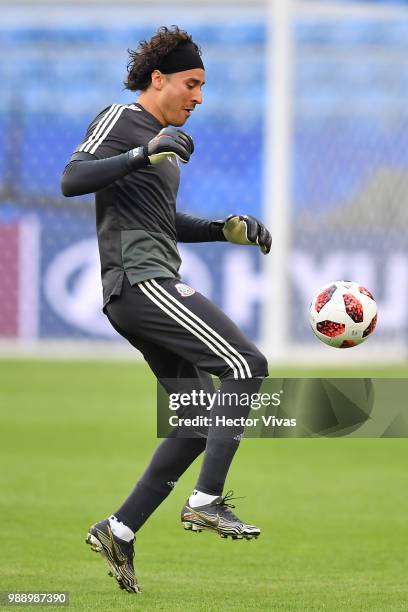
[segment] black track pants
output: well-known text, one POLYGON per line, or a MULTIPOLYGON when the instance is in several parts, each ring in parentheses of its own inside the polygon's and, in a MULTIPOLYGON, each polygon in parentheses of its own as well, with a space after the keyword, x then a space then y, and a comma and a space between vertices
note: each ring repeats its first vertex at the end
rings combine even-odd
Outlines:
MULTIPOLYGON (((267 361, 256 347, 219 308, 202 295, 176 279, 152 279, 131 286, 125 277, 121 296, 113 299, 104 309, 113 327, 143 354, 152 371, 169 392, 191 390, 191 380, 196 379, 196 387, 210 392, 214 391, 211 374, 221 378, 221 390, 256 393, 267 372, 267 361), (182 388, 187 378, 188 388, 182 388)), ((192 439, 177 444, 170 438, 162 443, 134 490, 116 515, 134 530, 138 529, 159 504, 168 494, 180 475, 204 449, 202 437, 197 437, 196 444, 192 439)), ((228 470, 239 443, 241 431, 236 429, 226 434, 210 428, 207 433, 204 459, 197 487, 204 492, 216 495, 221 494, 228 470)), ((230 405, 225 409, 217 406, 217 412, 228 416, 247 417, 248 407, 230 405)))
POLYGON ((219 308, 198 292, 190 293, 189 288, 176 279, 152 279, 131 286, 125 277, 121 296, 112 300, 105 308, 111 322, 117 331, 142 352, 157 378, 194 378, 205 372, 224 378, 243 379, 267 376, 267 361, 257 348, 219 308))

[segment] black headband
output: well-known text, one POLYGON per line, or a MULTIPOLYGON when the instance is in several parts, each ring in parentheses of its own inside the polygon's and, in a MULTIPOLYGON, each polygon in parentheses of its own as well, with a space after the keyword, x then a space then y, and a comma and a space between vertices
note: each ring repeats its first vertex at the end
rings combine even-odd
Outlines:
POLYGON ((156 68, 164 74, 169 74, 197 68, 205 69, 200 55, 193 43, 187 42, 179 45, 166 56, 156 68))

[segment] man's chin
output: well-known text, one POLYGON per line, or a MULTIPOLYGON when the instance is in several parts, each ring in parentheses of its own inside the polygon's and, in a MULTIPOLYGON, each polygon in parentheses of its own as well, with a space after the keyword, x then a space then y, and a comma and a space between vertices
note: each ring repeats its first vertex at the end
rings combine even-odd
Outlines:
POLYGON ((176 127, 182 127, 186 122, 189 117, 182 117, 182 119, 179 115, 178 117, 174 117, 174 120, 172 120, 171 119, 170 124, 176 127))

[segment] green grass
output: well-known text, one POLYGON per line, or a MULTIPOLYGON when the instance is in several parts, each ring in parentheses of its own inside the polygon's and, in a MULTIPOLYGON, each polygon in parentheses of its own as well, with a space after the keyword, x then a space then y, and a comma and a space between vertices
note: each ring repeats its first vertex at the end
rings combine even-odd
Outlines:
MULTIPOLYGON (((155 444, 155 381, 143 364, 121 363, 76 363, 29 361, 0 361, 1 469, 0 590, 68 590, 73 610, 189 610, 193 611, 254 610, 390 611, 407 609, 408 591, 407 529, 406 524, 408 439, 364 439, 244 440, 232 467, 227 484, 246 499, 236 502, 241 516, 260 525, 263 532, 258 542, 226 541, 213 535, 184 533, 179 523, 179 511, 194 483, 199 464, 194 465, 138 535, 136 563, 144 594, 138 598, 119 591, 113 580, 107 577, 104 563, 82 543, 88 525, 115 510, 140 474, 155 444)), ((335 372, 340 375, 407 377, 407 367, 394 367, 335 372)), ((274 376, 335 375, 332 371, 294 370, 273 370, 274 376)))

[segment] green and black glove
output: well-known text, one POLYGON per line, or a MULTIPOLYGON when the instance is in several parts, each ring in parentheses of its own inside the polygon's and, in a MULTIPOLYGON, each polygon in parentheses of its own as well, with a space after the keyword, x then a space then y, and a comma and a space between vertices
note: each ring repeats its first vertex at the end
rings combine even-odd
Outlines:
POLYGON ((163 160, 172 155, 178 158, 181 162, 186 163, 189 161, 190 157, 194 150, 194 144, 192 139, 186 132, 174 127, 165 127, 144 147, 144 154, 148 159, 150 164, 155 165, 162 162, 163 160))
POLYGON ((263 254, 269 254, 272 243, 272 236, 266 227, 258 220, 254 217, 249 215, 229 215, 225 220, 212 222, 221 229, 226 240, 235 244, 259 246, 263 254))

